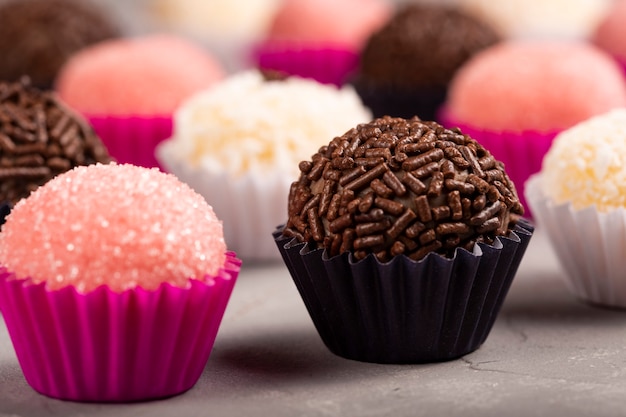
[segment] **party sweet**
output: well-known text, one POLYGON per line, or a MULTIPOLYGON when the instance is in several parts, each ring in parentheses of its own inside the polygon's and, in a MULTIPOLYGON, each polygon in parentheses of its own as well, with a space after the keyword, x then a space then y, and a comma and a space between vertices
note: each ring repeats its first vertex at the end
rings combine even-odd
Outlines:
POLYGON ((3 59, 0 63, 0 80, 17 81, 23 76, 27 75, 38 88, 51 88, 59 70, 71 56, 84 48, 99 42, 121 36, 121 32, 110 16, 91 3, 74 0, 10 0, 0 3, 0 55, 3 59))
POLYGON ((225 73, 220 63, 209 53, 191 40, 175 35, 155 34, 100 43, 77 54, 61 69, 56 88, 61 98, 87 118, 117 161, 148 167, 159 167, 154 155, 156 146, 171 135, 173 111, 186 99, 195 93, 211 86, 223 78, 225 73))
POLYGON ((220 65, 210 54, 194 43, 182 37, 172 35, 156 34, 133 38, 115 39, 87 48, 76 54, 63 66, 56 82, 56 88, 59 95, 67 104, 86 115, 130 116, 170 115, 188 96, 209 87, 224 76, 224 72, 220 65))
POLYGON ((255 57, 259 68, 280 71, 292 75, 315 79, 320 82, 341 86, 346 83, 358 67, 358 56, 369 36, 387 22, 393 11, 392 3, 387 0, 321 0, 313 2, 306 0, 284 0, 281 4, 273 18, 264 39, 256 49, 255 57))
POLYGON ((478 54, 459 71, 452 83, 446 107, 450 117, 456 122, 490 130, 519 131, 529 130, 542 131, 555 131, 567 128, 594 115, 600 114, 614 108, 626 105, 626 87, 622 74, 614 61, 601 50, 583 42, 509 41, 501 43, 478 54))
POLYGON ((309 160, 300 163, 300 179, 292 185, 289 198, 289 218, 283 234, 325 249, 331 257, 349 250, 358 261, 373 253, 380 262, 387 262, 394 256, 404 254, 417 261, 434 251, 452 257, 457 248, 462 247, 471 251, 477 241, 492 243, 496 236, 508 235, 523 212, 514 187, 500 163, 475 141, 459 132, 446 131, 438 124, 414 119, 409 122, 385 117, 360 126, 333 140, 309 160))
POLYGON ((172 176, 129 165, 109 166, 100 164, 85 168, 77 168, 58 176, 36 191, 26 200, 15 206, 0 235, 0 264, 13 272, 18 279, 27 279, 35 284, 44 282, 50 291, 71 285, 81 292, 89 292, 104 284, 113 291, 120 292, 138 287, 153 291, 165 282, 183 288, 187 287, 189 279, 203 280, 206 275, 214 276, 225 261, 226 246, 223 239, 222 224, 201 196, 172 176))
POLYGON ((184 392, 196 383, 206 364, 241 265, 235 254, 226 250, 221 222, 203 198, 173 176, 160 171, 131 165, 96 164, 77 168, 59 175, 19 202, 8 216, 0 234, 0 308, 26 381, 39 393, 64 400, 96 402, 131 402, 167 397, 184 392))
POLYGON ((507 171, 518 188, 523 205, 529 209, 523 197, 525 181, 541 169, 541 161, 556 134, 588 118, 626 105, 626 83, 618 65, 608 54, 586 42, 574 41, 516 41, 504 42, 482 51, 464 65, 453 79, 443 113, 443 123, 449 127, 459 127, 486 147, 507 166, 507 171))
POLYGON ((378 117, 385 115, 408 117, 416 115, 425 120, 435 120, 439 107, 444 101, 449 83, 459 67, 477 52, 498 42, 501 38, 489 25, 454 7, 437 4, 409 4, 399 9, 385 25, 369 37, 360 55, 360 66, 353 82, 365 104, 372 108, 374 115, 378 117))
POLYGON ((32 191, 57 175, 79 165, 87 165, 99 162, 106 163, 111 160, 107 150, 89 124, 80 116, 71 111, 50 91, 43 91, 31 86, 28 77, 13 83, 0 82, 0 175, 2 179, 0 185, 0 202, 6 202, 12 205, 29 195, 32 191))
POLYGON ((189 184, 206 198, 224 222, 227 244, 244 259, 276 259, 278 255, 272 246, 271 233, 274 227, 284 219, 286 212, 282 201, 287 197, 290 179, 297 174, 297 162, 312 155, 326 139, 340 134, 353 125, 369 121, 372 115, 362 104, 353 89, 347 87, 340 89, 310 80, 294 77, 276 80, 266 80, 260 72, 253 70, 234 75, 225 81, 187 100, 176 113, 174 135, 157 148, 157 155, 165 168, 189 184))
POLYGON ((527 199, 536 216, 538 225, 546 231, 559 260, 566 272, 566 283, 573 294, 578 298, 595 305, 626 308, 626 288, 623 284, 626 266, 624 260, 626 225, 624 214, 626 207, 626 159, 625 155, 626 125, 626 109, 617 109, 584 121, 558 135, 544 158, 541 171, 530 178, 526 186, 527 199))
POLYGON ((273 237, 320 336, 328 348, 339 356, 368 362, 391 363, 412 363, 451 360, 477 349, 486 339, 532 234, 532 227, 520 217, 523 212, 514 187, 500 163, 478 143, 458 130, 449 130, 434 122, 424 122, 417 118, 405 119, 386 116, 357 126, 332 140, 309 159, 299 163, 300 177, 290 186, 287 223, 276 228, 273 237))

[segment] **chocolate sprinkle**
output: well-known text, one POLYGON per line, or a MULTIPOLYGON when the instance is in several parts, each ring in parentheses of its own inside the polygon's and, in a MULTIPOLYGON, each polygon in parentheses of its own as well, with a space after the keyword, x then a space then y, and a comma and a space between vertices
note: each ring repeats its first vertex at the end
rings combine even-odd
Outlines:
POLYGON ((79 165, 89 165, 97 162, 106 163, 112 161, 106 149, 89 125, 81 118, 73 113, 58 101, 52 92, 39 90, 31 86, 27 77, 15 83, 0 82, 0 112, 3 116, 0 120, 0 200, 13 204, 26 197, 35 189, 57 175, 79 165))
POLYGON ((371 254, 384 263, 400 253, 418 261, 432 251, 451 258, 457 247, 471 249, 477 241, 492 243, 496 237, 510 233, 523 211, 513 184, 504 171, 503 165, 495 160, 488 151, 470 137, 447 129, 434 122, 425 122, 416 117, 407 120, 385 116, 351 130, 322 147, 313 157, 312 162, 302 162, 300 179, 291 185, 288 208, 288 219, 283 234, 328 250, 331 257, 350 250, 357 260, 371 254), (333 166, 333 180, 313 179, 311 167, 320 166, 333 166), (381 158, 374 164, 354 167, 339 160, 356 160, 360 158, 381 158))

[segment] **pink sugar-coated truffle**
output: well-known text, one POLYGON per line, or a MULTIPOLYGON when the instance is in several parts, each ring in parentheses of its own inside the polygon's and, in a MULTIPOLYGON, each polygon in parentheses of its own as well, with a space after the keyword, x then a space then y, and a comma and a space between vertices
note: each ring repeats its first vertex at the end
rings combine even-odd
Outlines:
POLYGON ((282 6, 276 13, 268 31, 268 40, 275 41, 285 41, 303 43, 313 43, 340 46, 356 50, 360 50, 370 34, 381 27, 391 17, 392 7, 390 3, 384 0, 319 0, 315 1, 305 0, 285 0, 282 6))
POLYGON ((571 126, 592 116, 606 112, 614 108, 626 106, 626 84, 617 64, 608 54, 589 44, 580 42, 509 41, 498 44, 478 54, 462 67, 452 82, 446 106, 447 115, 456 122, 494 131, 557 131, 571 126))
POLYGON ((56 88, 61 98, 68 104, 83 114, 92 115, 122 115, 126 116, 149 115, 170 115, 184 99, 196 92, 207 88, 224 77, 225 73, 221 65, 205 50, 182 37, 157 34, 142 37, 107 41, 88 48, 74 55, 61 70, 56 83, 56 88))
POLYGON ((73 285, 79 292, 89 292, 104 284, 116 292, 139 287, 148 290, 156 289, 164 282, 186 289, 191 279, 204 280, 206 276, 214 276, 224 264, 227 255, 222 226, 211 208, 202 197, 172 175, 156 170, 129 165, 99 164, 74 169, 58 176, 18 203, 8 217, 0 235, 0 264, 20 278, 30 278, 33 283, 45 282, 49 291, 73 285))
POLYGON ((615 57, 626 66, 626 26, 624 22, 626 18, 626 0, 614 0, 608 13, 598 26, 592 36, 593 42, 599 47, 615 57))

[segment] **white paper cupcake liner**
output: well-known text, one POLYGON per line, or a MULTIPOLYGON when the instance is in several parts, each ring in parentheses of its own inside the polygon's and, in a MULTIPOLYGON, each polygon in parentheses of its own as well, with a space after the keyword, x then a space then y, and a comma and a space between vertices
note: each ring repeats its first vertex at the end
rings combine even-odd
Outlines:
POLYGON ((157 148, 157 158, 163 166, 165 170, 173 174, 203 196, 223 223, 225 241, 229 250, 235 251, 240 259, 246 262, 280 261, 281 257, 276 248, 272 235, 276 224, 282 223, 287 217, 287 200, 292 179, 277 172, 267 176, 245 174, 240 177, 234 177, 224 173, 215 173, 201 167, 194 167, 173 157, 164 145, 157 148))
POLYGON ((601 306, 626 308, 626 209, 619 209, 606 213, 598 212, 594 206, 577 211, 569 204, 557 204, 544 194, 541 184, 541 176, 538 174, 531 177, 526 184, 526 199, 540 228, 546 232, 557 256, 566 273, 566 283, 573 294, 581 300, 601 306))

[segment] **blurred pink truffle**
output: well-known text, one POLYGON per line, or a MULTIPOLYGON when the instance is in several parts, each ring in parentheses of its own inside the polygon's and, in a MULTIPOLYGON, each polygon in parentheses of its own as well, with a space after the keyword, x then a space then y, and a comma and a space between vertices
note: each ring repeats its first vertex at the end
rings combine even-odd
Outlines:
POLYGON ((626 83, 617 64, 610 56, 588 43, 572 41, 508 41, 485 50, 478 54, 462 67, 453 79, 443 114, 443 123, 450 127, 457 127, 478 141, 506 166, 508 174, 515 184, 522 203, 530 214, 529 208, 525 200, 525 183, 530 176, 540 170, 542 160, 557 133, 595 115, 604 113, 614 108, 626 106, 626 83))
POLYGON ((626 18, 626 0, 615 0, 611 5, 609 11, 597 27, 592 36, 592 40, 596 45, 616 58, 622 65, 626 66, 626 26, 624 22, 626 18))
POLYGON ((176 108, 186 99, 197 92, 210 87, 224 77, 225 73, 220 64, 206 51, 185 38, 173 35, 156 34, 137 38, 121 39, 105 42, 86 49, 72 57, 62 69, 56 83, 56 88, 61 99, 87 118, 109 151, 110 155, 120 163, 127 163, 147 167, 160 167, 154 155, 156 145, 172 135, 172 115, 176 108))
POLYGON ((392 10, 391 4, 383 0, 320 0, 316 1, 304 0, 286 0, 277 12, 269 28, 267 37, 271 40, 278 41, 289 41, 307 43, 327 44, 347 47, 358 50, 362 47, 370 34, 381 27, 390 18, 392 10))
POLYGON ((82 113, 90 115, 170 115, 182 101, 194 93, 209 87, 224 77, 224 71, 219 63, 206 51, 184 38, 171 35, 151 35, 145 37, 121 39, 104 42, 84 50, 73 56, 61 70, 55 86, 60 96, 69 105, 82 113))
POLYGON ((524 130, 553 131, 567 128, 594 115, 600 114, 614 108, 626 106, 626 84, 617 64, 605 53, 586 43, 570 42, 510 41, 495 46, 477 55, 462 68, 452 82, 446 107, 447 114, 453 121, 489 130, 524 131, 524 130))
POLYGON ((264 40, 256 49, 254 57, 261 69, 273 70, 292 75, 315 79, 320 82, 338 85, 344 84, 355 71, 358 66, 358 56, 369 36, 385 24, 391 17, 393 10, 391 3, 386 0, 321 0, 317 1, 303 0, 285 0, 274 16, 264 40))

